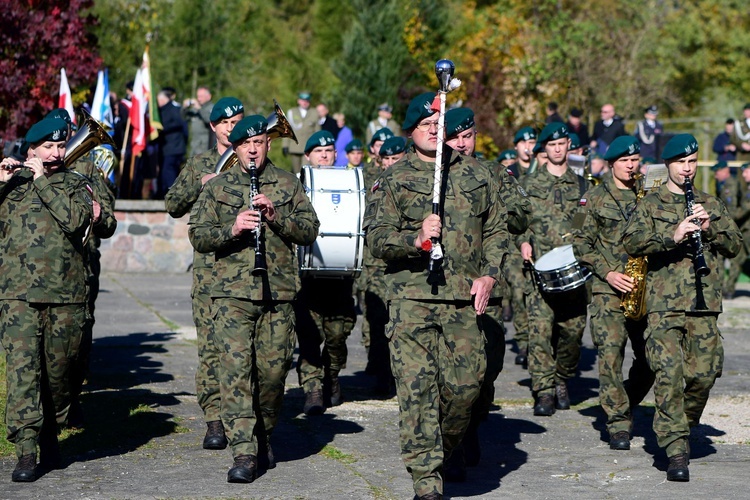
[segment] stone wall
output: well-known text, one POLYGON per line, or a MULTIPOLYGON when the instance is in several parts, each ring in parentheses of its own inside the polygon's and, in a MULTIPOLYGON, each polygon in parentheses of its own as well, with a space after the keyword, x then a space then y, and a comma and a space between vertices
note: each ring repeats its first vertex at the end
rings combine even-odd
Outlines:
POLYGON ((111 239, 103 240, 100 248, 102 269, 106 271, 129 272, 186 272, 192 262, 192 248, 189 241, 187 225, 189 214, 175 220, 166 212, 164 201, 116 200, 115 213, 118 224, 116 232, 111 239))

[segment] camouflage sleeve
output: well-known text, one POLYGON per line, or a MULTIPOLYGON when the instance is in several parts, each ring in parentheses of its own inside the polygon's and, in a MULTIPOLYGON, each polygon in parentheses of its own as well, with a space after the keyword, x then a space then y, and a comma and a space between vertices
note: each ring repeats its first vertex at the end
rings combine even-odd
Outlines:
POLYGON ((367 207, 364 219, 364 226, 366 233, 367 244, 373 257, 385 260, 392 260, 408 258, 422 258, 422 253, 415 246, 418 231, 403 231, 403 223, 400 210, 393 194, 390 182, 390 176, 382 175, 377 189, 373 192, 367 207))
POLYGON ((228 224, 222 225, 218 208, 219 204, 211 187, 212 183, 208 182, 193 207, 190 218, 189 237, 191 243, 195 250, 202 253, 208 253, 220 250, 236 240, 232 233, 233 220, 228 224))
POLYGON ((483 228, 483 238, 482 242, 484 259, 482 270, 482 276, 489 276, 502 283, 503 278, 501 270, 505 259, 508 254, 510 237, 508 230, 508 212, 505 205, 500 198, 500 189, 497 182, 489 177, 489 194, 490 198, 489 209, 483 228))
POLYGON ((66 174, 61 174, 67 176, 62 188, 56 184, 52 184, 47 177, 41 176, 33 181, 32 186, 37 192, 42 202, 47 208, 62 230, 69 235, 82 230, 88 226, 93 215, 92 201, 83 179, 66 174))
POLYGON ((317 237, 320 224, 314 209, 300 182, 296 180, 290 205, 291 209, 288 213, 278 209, 274 222, 267 222, 269 228, 284 238, 298 245, 309 245, 313 243, 317 237))
POLYGON ((531 217, 531 206, 526 193, 523 188, 514 177, 506 172, 502 179, 500 190, 500 196, 504 200, 508 213, 508 228, 511 234, 518 235, 523 234, 528 228, 531 217))
POLYGON ((579 211, 584 217, 584 222, 581 228, 573 227, 573 243, 574 253, 579 262, 588 266, 597 277, 606 282, 606 275, 613 270, 606 258, 597 249, 597 242, 599 238, 600 231, 595 214, 595 202, 589 198, 589 202, 583 207, 579 207, 579 211))
POLYGON ((189 212, 199 197, 202 187, 199 171, 196 167, 195 157, 188 160, 185 166, 180 172, 177 178, 165 196, 165 206, 168 213, 174 218, 180 218, 189 212))
POLYGON ((110 238, 115 232, 117 225, 117 221, 114 214, 114 205, 115 201, 112 192, 107 186, 102 176, 96 173, 92 180, 92 186, 94 193, 94 199, 100 204, 101 210, 101 215, 100 219, 93 227, 94 236, 104 239, 110 238))
POLYGON ((725 203, 716 203, 717 207, 711 207, 711 219, 708 230, 703 232, 703 238, 724 257, 731 258, 736 256, 739 252, 743 243, 742 235, 737 225, 731 217, 725 203))
POLYGON ((669 234, 661 234, 657 232, 654 222, 651 216, 651 210, 654 208, 652 204, 647 202, 645 197, 636 207, 628 222, 623 234, 623 243, 625 251, 630 255, 635 257, 673 250, 678 247, 673 238, 674 232, 670 230, 669 234))

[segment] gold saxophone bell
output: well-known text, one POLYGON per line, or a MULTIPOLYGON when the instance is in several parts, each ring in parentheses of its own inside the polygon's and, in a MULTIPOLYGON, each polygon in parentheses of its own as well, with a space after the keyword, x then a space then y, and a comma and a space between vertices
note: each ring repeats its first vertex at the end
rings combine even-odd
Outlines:
MULTIPOLYGON (((269 139, 274 140, 280 138, 291 138, 296 144, 298 141, 292 127, 278 103, 274 98, 274 111, 267 118, 267 135, 269 139)), ((214 173, 219 174, 229 169, 238 163, 238 158, 231 146, 225 152, 217 163, 214 173)))
MULTIPOLYGON (((646 303, 646 281, 648 266, 648 260, 646 256, 629 257, 626 264, 624 273, 634 281, 632 290, 624 295, 621 301, 621 308, 626 318, 636 321, 641 319, 647 314, 646 303)), ((640 173, 633 173, 631 177, 641 184, 636 196, 636 204, 645 196, 645 188, 644 175, 640 173)))
MULTIPOLYGON (((64 158, 64 163, 66 167, 70 166, 97 146, 108 145, 115 148, 115 143, 102 125, 83 109, 80 109, 81 115, 83 119, 77 133, 73 135, 66 144, 66 150, 64 158)), ((91 177, 95 172, 79 172, 87 176, 91 177)))

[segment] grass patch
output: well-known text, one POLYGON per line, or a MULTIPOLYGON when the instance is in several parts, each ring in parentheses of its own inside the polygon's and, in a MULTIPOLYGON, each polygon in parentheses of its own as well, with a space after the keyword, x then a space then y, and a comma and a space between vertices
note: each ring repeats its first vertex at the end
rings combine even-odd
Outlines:
POLYGON ((351 464, 356 462, 358 460, 352 455, 346 454, 334 447, 330 445, 326 445, 319 453, 321 455, 331 459, 335 460, 344 464, 351 464))

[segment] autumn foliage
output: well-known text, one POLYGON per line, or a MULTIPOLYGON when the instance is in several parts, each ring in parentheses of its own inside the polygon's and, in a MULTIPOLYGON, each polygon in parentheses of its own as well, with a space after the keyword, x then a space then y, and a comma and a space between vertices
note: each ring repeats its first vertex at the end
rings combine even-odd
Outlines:
POLYGON ((96 39, 88 29, 96 21, 91 15, 80 15, 92 6, 92 0, 45 1, 41 0, 4 0, 2 10, 2 28, 0 32, 0 136, 5 140, 11 140, 23 135, 31 125, 57 106, 61 68, 65 68, 71 89, 75 95, 76 90, 87 89, 96 82, 96 74, 102 63, 96 48, 96 39))

